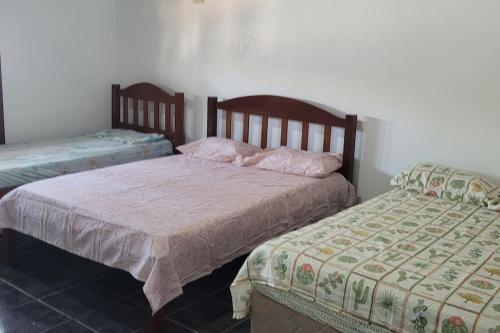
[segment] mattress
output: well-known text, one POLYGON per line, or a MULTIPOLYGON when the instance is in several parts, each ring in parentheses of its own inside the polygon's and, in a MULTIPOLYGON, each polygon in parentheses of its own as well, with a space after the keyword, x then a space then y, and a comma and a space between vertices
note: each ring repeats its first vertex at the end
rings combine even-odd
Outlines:
POLYGON ((0 227, 14 229, 76 254, 107 265, 128 271, 137 279, 145 282, 143 290, 155 312, 182 292, 182 286, 211 272, 216 268, 250 251, 265 240, 310 223, 355 203, 354 187, 339 173, 323 179, 296 176, 189 157, 184 155, 168 157, 142 161, 34 182, 18 188, 6 195, 0 202, 0 227))
POLYGON ((155 136, 148 134, 144 135, 128 130, 113 130, 91 135, 55 140, 46 140, 30 143, 4 145, 0 146, 0 188, 15 187, 35 181, 62 175, 145 159, 163 156, 172 154, 173 150, 171 142, 165 139, 156 140, 155 136), (146 141, 146 137, 153 137, 156 141, 146 141), (137 140, 140 135, 141 140, 137 140))
POLYGON ((498 332, 500 328, 500 297, 498 293, 500 282, 500 214, 482 207, 399 190, 394 190, 336 215, 266 242, 255 249, 242 267, 231 287, 235 317, 242 318, 249 314, 252 292, 257 290, 271 299, 313 319, 322 324, 344 332, 439 332, 443 333, 498 332))

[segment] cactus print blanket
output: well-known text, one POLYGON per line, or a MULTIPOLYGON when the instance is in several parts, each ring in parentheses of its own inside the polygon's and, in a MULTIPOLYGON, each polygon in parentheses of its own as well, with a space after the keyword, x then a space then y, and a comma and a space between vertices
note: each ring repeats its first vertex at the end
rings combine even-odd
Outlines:
POLYGON ((500 213, 476 205, 461 203, 397 189, 311 225, 266 242, 254 250, 244 264, 231 287, 235 318, 242 318, 249 314, 249 296, 255 288, 277 301, 343 332, 381 332, 500 333, 500 296, 498 292, 500 284, 500 213), (297 306, 297 299, 302 300, 303 306, 297 306), (359 324, 347 326, 354 321, 359 324), (316 308, 320 314, 314 314, 316 308))

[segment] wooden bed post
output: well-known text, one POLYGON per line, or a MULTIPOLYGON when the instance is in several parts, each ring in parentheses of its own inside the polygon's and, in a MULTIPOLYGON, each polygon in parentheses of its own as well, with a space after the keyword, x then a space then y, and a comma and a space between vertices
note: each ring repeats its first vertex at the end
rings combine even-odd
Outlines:
POLYGON ((112 128, 114 129, 119 127, 120 121, 120 89, 121 89, 119 84, 113 84, 112 87, 112 128))
POLYGON ((208 99, 207 110, 207 137, 210 137, 217 136, 217 105, 218 101, 217 97, 209 97, 208 99))
POLYGON ((152 309, 149 309, 149 312, 147 320, 144 328, 146 333, 160 333, 165 331, 165 307, 164 307, 159 310, 156 314, 152 315, 152 309))
POLYGON ((344 140, 343 161, 342 170, 344 175, 349 182, 353 183, 354 173, 354 164, 355 144, 357 124, 357 116, 353 115, 346 115, 346 122, 344 140))
POLYGON ((0 60, 0 144, 5 144, 5 131, 4 116, 3 97, 2 78, 1 61, 1 57, 0 60))
POLYGON ((184 129, 184 114, 185 109, 184 94, 182 93, 175 93, 175 129, 175 145, 178 146, 183 145, 185 142, 184 130, 178 130, 180 129, 184 129))
POLYGON ((11 267, 15 267, 17 263, 17 232, 11 229, 2 229, 1 234, 3 239, 0 245, 1 253, 1 258, 3 263, 11 267))

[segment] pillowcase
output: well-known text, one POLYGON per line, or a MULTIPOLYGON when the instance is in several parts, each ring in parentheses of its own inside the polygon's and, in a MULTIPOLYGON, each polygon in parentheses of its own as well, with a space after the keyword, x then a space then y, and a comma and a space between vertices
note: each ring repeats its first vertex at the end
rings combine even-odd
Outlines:
POLYGON ((89 135, 100 139, 104 139, 127 144, 139 144, 159 141, 165 139, 165 136, 161 134, 151 133, 141 133, 133 130, 123 129, 108 129, 89 135))
POLYGON ((342 160, 340 156, 327 153, 310 152, 292 149, 287 147, 282 147, 275 149, 269 149, 250 157, 244 159, 239 165, 244 166, 253 167, 266 170, 311 177, 325 177, 338 170, 342 164, 342 160))
POLYGON ((454 201, 466 202, 478 205, 483 205, 496 210, 500 210, 500 186, 494 184, 482 178, 467 171, 432 163, 419 163, 411 166, 394 177, 391 181, 391 185, 398 186, 401 188, 454 201))
POLYGON ((246 157, 254 155, 262 150, 260 148, 253 145, 224 138, 216 137, 208 137, 210 138, 203 139, 184 145, 177 147, 178 150, 184 154, 195 157, 210 160, 227 163, 237 160, 242 160, 246 157))

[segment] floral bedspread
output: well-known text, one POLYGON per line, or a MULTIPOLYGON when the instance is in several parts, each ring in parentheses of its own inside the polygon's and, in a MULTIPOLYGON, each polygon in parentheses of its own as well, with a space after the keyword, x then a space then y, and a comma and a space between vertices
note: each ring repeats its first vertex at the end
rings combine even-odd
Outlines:
POLYGON ((164 156, 171 154, 173 150, 171 142, 155 134, 143 134, 129 130, 116 129, 91 135, 55 140, 45 140, 32 143, 0 145, 0 188, 7 187, 14 187, 35 181, 62 175, 145 159, 164 156))
MULTIPOLYGON (((249 296, 254 288, 263 287, 283 291, 322 306, 329 313, 342 318, 359 321, 374 331, 464 333, 500 333, 500 296, 498 292, 500 284, 500 213, 481 207, 399 190, 394 190, 314 224, 266 242, 253 251, 241 269, 231 287, 235 318, 242 318, 249 314, 249 296)), ((335 327, 335 322, 325 324, 335 327)))

